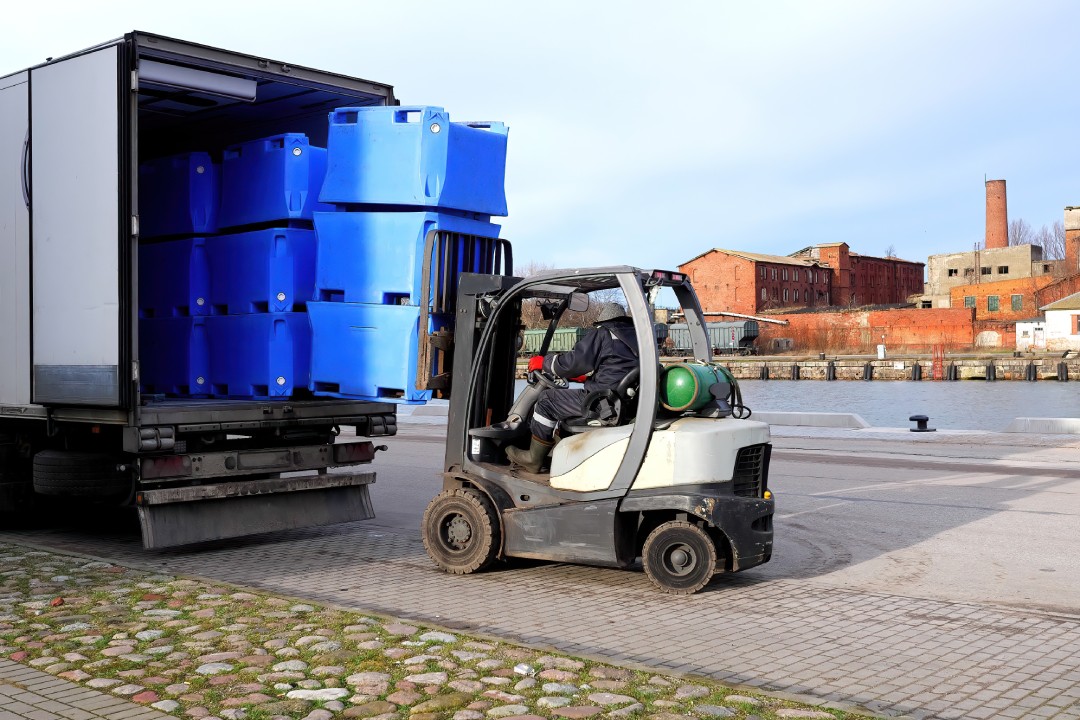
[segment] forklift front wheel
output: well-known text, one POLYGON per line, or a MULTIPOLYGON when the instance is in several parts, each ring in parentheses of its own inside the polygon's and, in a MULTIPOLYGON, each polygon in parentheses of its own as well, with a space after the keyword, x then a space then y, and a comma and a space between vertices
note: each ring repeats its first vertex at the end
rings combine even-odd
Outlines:
POLYGON ((693 594, 705 586, 716 572, 717 554, 712 538, 699 526, 683 521, 670 521, 660 525, 648 535, 642 550, 642 562, 645 573, 660 590, 672 594, 693 594))
POLYGON ((486 496, 472 489, 456 489, 442 492, 433 499, 426 508, 423 519, 423 542, 430 557, 443 570, 452 574, 469 574, 483 569, 493 562, 499 550, 498 533, 498 520, 493 506, 486 496))

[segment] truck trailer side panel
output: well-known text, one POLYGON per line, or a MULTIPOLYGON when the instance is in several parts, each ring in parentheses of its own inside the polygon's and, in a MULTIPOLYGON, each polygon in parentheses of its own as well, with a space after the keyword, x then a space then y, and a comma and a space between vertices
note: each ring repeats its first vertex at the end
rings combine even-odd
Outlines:
POLYGON ((31 70, 31 168, 33 288, 33 401, 39 403, 116 407, 122 403, 124 372, 121 353, 120 284, 124 279, 120 266, 120 212, 128 203, 121 202, 120 161, 121 123, 121 45, 113 45, 31 70))
POLYGON ((24 185, 28 150, 29 72, 22 72, 0 80, 0 197, 0 269, 4 270, 0 284, 0 405, 26 405, 30 403, 30 287, 29 279, 30 246, 28 199, 24 185))

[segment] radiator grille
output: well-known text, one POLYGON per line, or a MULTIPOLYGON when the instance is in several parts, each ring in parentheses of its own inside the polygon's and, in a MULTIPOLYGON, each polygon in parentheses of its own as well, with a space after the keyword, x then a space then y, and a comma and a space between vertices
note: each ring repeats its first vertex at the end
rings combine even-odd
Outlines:
POLYGON ((763 497, 764 473, 767 444, 760 444, 741 448, 737 454, 733 476, 734 488, 734 495, 744 497, 763 497))

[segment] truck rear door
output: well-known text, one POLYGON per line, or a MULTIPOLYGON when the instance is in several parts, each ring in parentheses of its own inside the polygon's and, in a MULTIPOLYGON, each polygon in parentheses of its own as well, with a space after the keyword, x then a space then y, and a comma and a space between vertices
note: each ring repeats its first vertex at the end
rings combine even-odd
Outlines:
POLYGON ((127 261, 133 232, 127 174, 129 138, 129 75, 126 46, 119 42, 31 69, 30 173, 32 273, 32 342, 33 398, 35 403, 111 407, 125 405, 129 395, 130 361, 129 339, 122 318, 132 281, 127 261))

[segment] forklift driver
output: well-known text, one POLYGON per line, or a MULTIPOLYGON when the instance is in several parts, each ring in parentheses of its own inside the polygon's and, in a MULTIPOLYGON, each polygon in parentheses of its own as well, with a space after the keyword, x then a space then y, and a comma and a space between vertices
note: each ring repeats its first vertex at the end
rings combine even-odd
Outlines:
POLYGON ((511 462, 529 472, 538 474, 554 443, 554 433, 560 421, 581 416, 584 411, 582 404, 588 394, 595 390, 613 389, 632 371, 638 366, 638 348, 633 322, 621 305, 611 302, 602 305, 595 325, 570 351, 531 357, 527 371, 541 370, 549 374, 575 382, 584 382, 584 388, 545 389, 534 406, 530 424, 532 434, 530 447, 526 450, 512 447, 506 451, 511 462))

